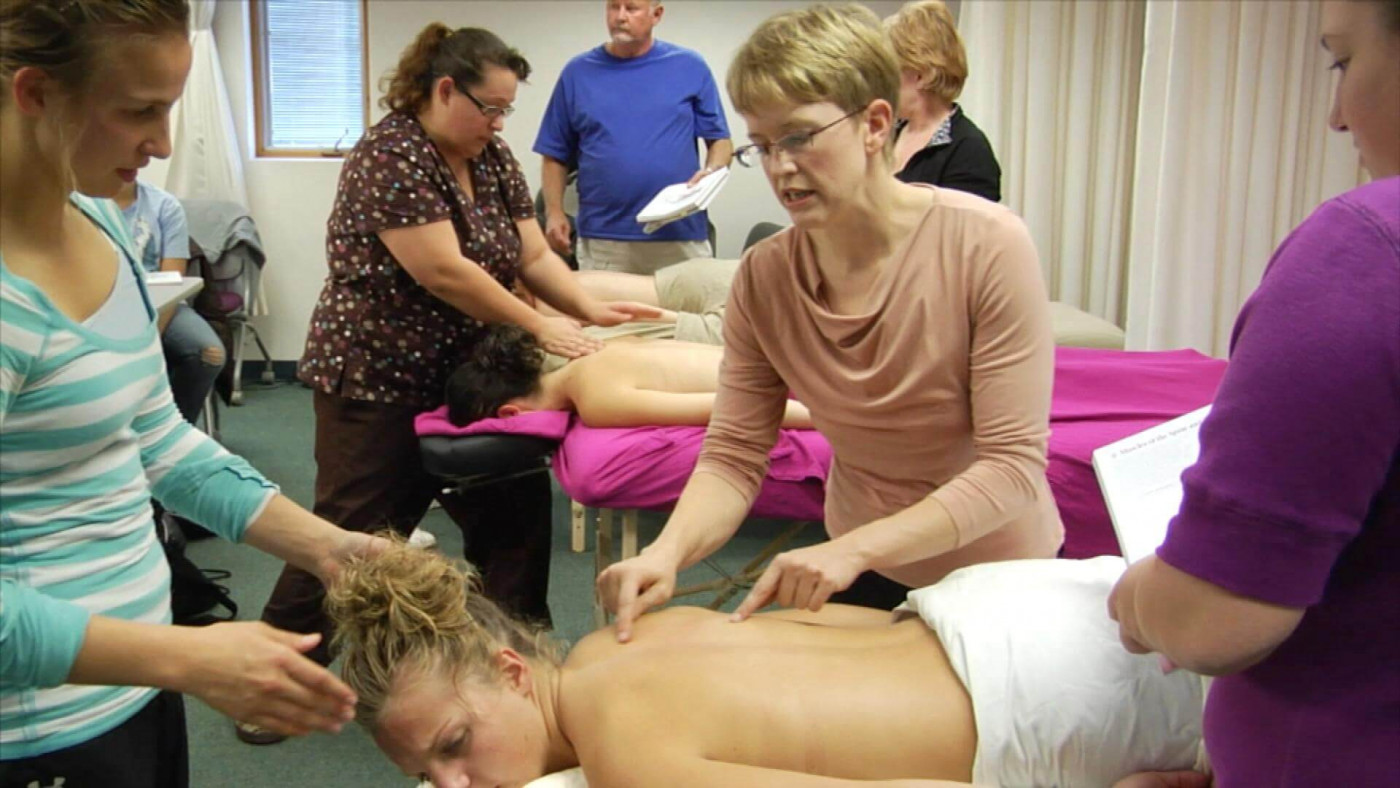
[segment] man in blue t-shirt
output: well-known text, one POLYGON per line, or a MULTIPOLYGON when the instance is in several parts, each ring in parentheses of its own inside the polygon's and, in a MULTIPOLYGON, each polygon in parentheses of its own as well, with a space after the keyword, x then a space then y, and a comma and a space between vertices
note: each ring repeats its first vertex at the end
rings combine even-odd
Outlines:
POLYGON ((570 228, 562 204, 568 172, 578 169, 577 255, 581 268, 650 274, 660 267, 696 257, 712 256, 704 212, 665 225, 649 236, 635 217, 662 188, 675 183, 692 182, 729 165, 733 148, 714 77, 699 53, 653 38, 653 30, 665 11, 660 0, 607 0, 608 43, 573 58, 564 69, 552 95, 533 149, 543 157, 542 176, 547 238, 556 252, 568 253, 570 228), (700 166, 696 140, 705 140, 708 154, 700 166))

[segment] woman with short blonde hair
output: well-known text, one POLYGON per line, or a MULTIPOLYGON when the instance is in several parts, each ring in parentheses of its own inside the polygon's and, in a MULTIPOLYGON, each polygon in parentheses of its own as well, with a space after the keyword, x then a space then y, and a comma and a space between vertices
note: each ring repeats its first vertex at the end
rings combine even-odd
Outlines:
POLYGON ((669 599, 677 571, 715 551, 741 524, 761 485, 789 394, 804 404, 834 451, 824 518, 831 541, 778 555, 739 610, 739 618, 770 602, 815 611, 830 599, 890 609, 912 588, 931 584, 955 569, 979 562, 1055 556, 1064 534, 1044 475, 1053 349, 1047 299, 1034 246, 1024 225, 1010 210, 976 196, 896 179, 888 155, 900 90, 899 63, 877 17, 863 5, 819 5, 769 18, 741 46, 728 72, 728 90, 753 142, 735 153, 741 164, 760 168, 795 225, 750 247, 733 282, 726 311, 724 360, 702 455, 661 536, 637 557, 612 566, 598 578, 603 599, 619 614, 619 634, 625 638, 636 615, 669 599))
POLYGON ((901 121, 895 141, 895 157, 901 181, 927 183, 974 193, 996 202, 1000 200, 1000 168, 987 138, 956 102, 968 77, 967 56, 951 13, 942 0, 916 0, 905 5, 897 13, 885 20, 885 29, 899 61, 901 78, 898 110, 901 121))

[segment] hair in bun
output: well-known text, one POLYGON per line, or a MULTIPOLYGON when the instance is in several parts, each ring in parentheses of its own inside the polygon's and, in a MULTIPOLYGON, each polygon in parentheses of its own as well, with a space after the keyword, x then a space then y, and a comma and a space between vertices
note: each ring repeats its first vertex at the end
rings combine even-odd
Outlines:
POLYGON ((524 656, 558 664, 559 649, 542 631, 514 619, 481 593, 477 575, 465 562, 451 560, 436 552, 412 548, 398 535, 384 534, 391 544, 376 556, 351 558, 327 591, 326 610, 335 626, 334 645, 344 656, 342 675, 358 696, 356 719, 372 728, 386 701, 394 679, 402 670, 425 669, 448 669, 456 676, 495 681, 495 654, 502 648, 510 648, 524 656))
POLYGON ((449 378, 445 393, 449 419, 455 426, 464 426, 484 418, 494 417, 501 406, 516 398, 531 395, 539 391, 543 353, 534 337, 523 329, 512 325, 494 326, 477 344, 468 358, 449 378))

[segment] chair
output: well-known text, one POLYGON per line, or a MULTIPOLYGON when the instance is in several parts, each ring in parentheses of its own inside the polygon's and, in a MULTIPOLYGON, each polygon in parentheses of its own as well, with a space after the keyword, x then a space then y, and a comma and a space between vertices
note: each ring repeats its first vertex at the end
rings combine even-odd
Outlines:
POLYGON ((266 260, 256 225, 243 206, 235 202, 200 199, 181 200, 186 212, 192 244, 192 262, 199 260, 199 274, 205 279, 205 287, 195 301, 195 309, 210 322, 226 327, 230 376, 224 393, 229 405, 240 406, 243 400, 241 377, 247 336, 250 332, 266 364, 261 376, 265 383, 275 379, 270 355, 256 328, 249 322, 258 292, 261 272, 266 260), (193 253, 196 246, 203 252, 197 258, 193 253))
POLYGON ((784 229, 785 226, 770 222, 759 222, 752 227, 744 243, 743 250, 746 251, 755 244, 764 239, 784 229))

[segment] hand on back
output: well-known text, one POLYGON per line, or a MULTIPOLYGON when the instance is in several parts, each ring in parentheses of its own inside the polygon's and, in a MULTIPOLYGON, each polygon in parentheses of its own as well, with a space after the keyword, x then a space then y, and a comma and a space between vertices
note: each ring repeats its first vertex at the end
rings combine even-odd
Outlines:
POLYGON ((674 560, 657 552, 644 552, 640 555, 609 566, 597 578, 597 589, 605 609, 616 615, 615 630, 618 641, 624 643, 630 640, 636 619, 651 608, 664 604, 670 600, 675 589, 677 566, 674 560))

